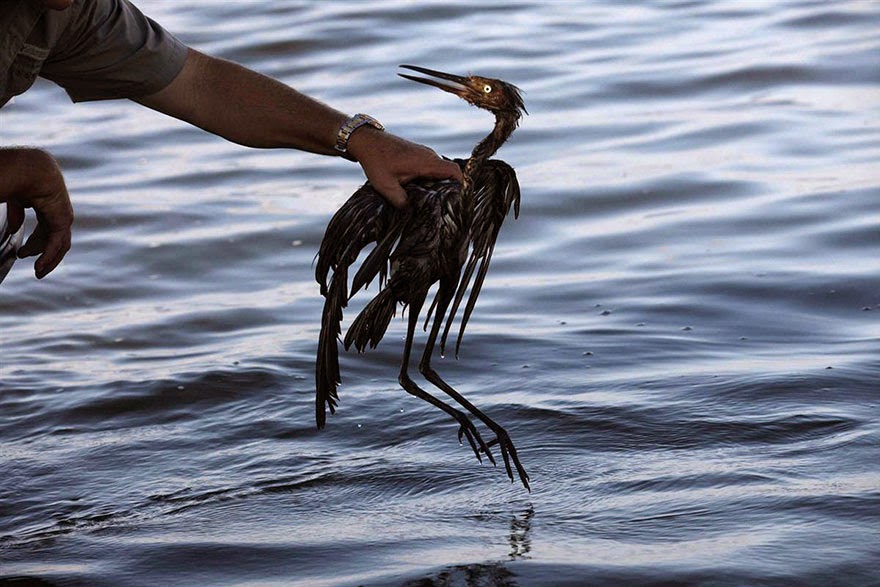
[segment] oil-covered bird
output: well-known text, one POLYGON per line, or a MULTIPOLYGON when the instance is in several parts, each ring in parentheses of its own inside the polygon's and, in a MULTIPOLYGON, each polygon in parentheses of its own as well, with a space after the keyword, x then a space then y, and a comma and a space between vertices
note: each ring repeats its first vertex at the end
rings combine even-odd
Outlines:
POLYGON ((468 160, 455 159, 463 171, 463 181, 418 179, 405 186, 410 204, 403 212, 389 205, 369 183, 358 189, 330 220, 317 256, 316 277, 325 300, 316 363, 316 415, 318 428, 324 428, 327 408, 335 412, 340 377, 337 340, 341 333, 342 312, 351 297, 378 276, 381 290, 361 311, 347 331, 343 342, 347 351, 352 345, 360 352, 377 346, 385 333, 398 305, 408 306, 408 322, 398 383, 409 393, 443 410, 459 423, 459 442, 464 436, 481 463, 483 453, 495 465, 490 447, 498 445, 508 475, 513 481, 512 462, 523 485, 529 490, 529 478, 505 429, 472 404, 439 376, 430 362, 439 336, 442 354, 454 318, 469 289, 454 351, 458 357, 461 339, 484 282, 501 225, 512 207, 515 217, 519 215, 520 189, 514 170, 503 161, 489 159, 509 137, 526 111, 519 89, 500 80, 476 76, 459 76, 404 64, 400 67, 431 77, 421 77, 400 73, 401 77, 439 88, 495 115, 495 125, 491 132, 475 146, 468 160), (430 394, 412 380, 409 370, 414 335, 424 303, 433 284, 439 284, 424 323, 431 328, 418 368, 425 379, 453 399, 457 407, 430 394), (493 431, 495 438, 486 443, 463 408, 493 431), (349 270, 363 249, 376 243, 353 276, 349 290, 349 270))

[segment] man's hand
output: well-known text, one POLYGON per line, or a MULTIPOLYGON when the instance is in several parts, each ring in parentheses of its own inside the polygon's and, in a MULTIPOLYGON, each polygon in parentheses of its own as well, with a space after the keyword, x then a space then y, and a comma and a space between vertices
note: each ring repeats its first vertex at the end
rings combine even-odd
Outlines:
POLYGON ((407 196, 403 185, 419 177, 462 180, 461 170, 456 163, 442 159, 432 150, 370 127, 363 126, 353 133, 349 142, 348 151, 361 165, 365 174, 373 186, 395 207, 402 208, 407 205, 407 196))
POLYGON ((22 148, 0 149, 0 202, 7 202, 10 223, 14 231, 23 220, 25 208, 34 208, 39 223, 18 253, 19 258, 39 255, 34 267, 37 279, 41 279, 57 267, 71 246, 71 228, 73 221, 73 211, 61 170, 51 155, 38 149, 22 148))

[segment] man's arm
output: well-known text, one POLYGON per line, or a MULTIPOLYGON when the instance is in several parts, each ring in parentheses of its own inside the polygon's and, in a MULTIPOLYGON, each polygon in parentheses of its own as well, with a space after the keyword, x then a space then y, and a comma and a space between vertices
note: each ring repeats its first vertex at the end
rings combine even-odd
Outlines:
MULTIPOLYGON (((242 145, 261 148, 292 148, 328 155, 336 154, 334 147, 338 130, 348 116, 300 93, 280 82, 231 62, 208 56, 190 49, 183 71, 165 88, 155 94, 135 99, 141 104, 187 122, 242 145)), ((355 131, 349 142, 349 153, 361 164, 368 179, 395 206, 404 206, 407 198, 401 185, 419 176, 461 179, 461 172, 457 164, 441 159, 430 149, 366 126, 355 131)))
POLYGON ((41 280, 58 265, 71 247, 71 228, 73 221, 73 212, 62 174, 55 160, 47 153, 38 149, 22 148, 0 149, 0 202, 7 202, 13 225, 23 222, 24 208, 34 208, 39 223, 18 253, 19 258, 40 255, 35 264, 35 276, 41 280))

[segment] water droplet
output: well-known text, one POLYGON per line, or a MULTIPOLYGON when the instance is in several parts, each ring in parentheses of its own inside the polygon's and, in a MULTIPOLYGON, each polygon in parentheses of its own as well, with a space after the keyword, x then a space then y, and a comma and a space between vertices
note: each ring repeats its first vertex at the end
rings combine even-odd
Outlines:
POLYGON ((688 326, 686 326, 681 329, 683 331, 691 331, 692 329, 692 327, 688 326))

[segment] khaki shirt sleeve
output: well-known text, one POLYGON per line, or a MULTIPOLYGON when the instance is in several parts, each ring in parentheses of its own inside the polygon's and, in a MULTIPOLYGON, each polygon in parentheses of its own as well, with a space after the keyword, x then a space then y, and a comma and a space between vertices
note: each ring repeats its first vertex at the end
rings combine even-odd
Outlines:
POLYGON ((186 46, 156 23, 145 16, 127 0, 77 0, 80 5, 76 14, 52 50, 41 70, 40 75, 62 86, 74 102, 120 98, 132 98, 152 94, 166 87, 182 69, 188 50, 186 46))

